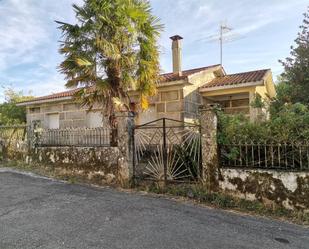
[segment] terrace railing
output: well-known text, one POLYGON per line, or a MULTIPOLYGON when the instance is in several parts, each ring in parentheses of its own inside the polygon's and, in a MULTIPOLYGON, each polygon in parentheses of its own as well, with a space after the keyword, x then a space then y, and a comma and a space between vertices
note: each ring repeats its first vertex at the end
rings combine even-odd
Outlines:
POLYGON ((42 130, 38 132, 37 146, 44 147, 54 146, 57 147, 65 146, 84 147, 109 147, 111 144, 111 138, 110 140, 112 130, 108 128, 104 128, 98 127, 100 128, 80 128, 58 129, 54 129, 42 130))
POLYGON ((293 171, 309 171, 309 141, 301 142, 284 142, 278 143, 266 141, 260 142, 251 141, 249 142, 235 142, 228 144, 222 144, 219 146, 220 150, 220 163, 221 167, 251 168, 270 169, 293 171))

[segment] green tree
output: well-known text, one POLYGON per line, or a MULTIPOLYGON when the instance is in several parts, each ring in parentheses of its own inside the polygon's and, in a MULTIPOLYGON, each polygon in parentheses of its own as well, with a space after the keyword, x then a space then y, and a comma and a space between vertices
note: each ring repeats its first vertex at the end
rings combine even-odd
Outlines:
POLYGON ((21 124, 26 122, 26 111, 25 107, 17 106, 17 103, 20 102, 32 99, 34 97, 30 96, 25 96, 22 91, 18 92, 14 91, 12 88, 8 88, 4 90, 4 93, 5 99, 4 103, 0 104, 0 125, 8 125, 21 124))
POLYGON ((269 110, 271 115, 271 117, 276 117, 285 105, 293 103, 291 97, 293 93, 293 86, 287 82, 283 81, 284 80, 280 77, 279 76, 277 84, 275 85, 276 91, 276 96, 271 103, 269 110))
POLYGON ((88 106, 91 109, 95 103, 101 103, 103 106, 103 111, 109 116, 114 113, 118 106, 129 108, 130 101, 128 95, 128 90, 135 90, 140 93, 141 101, 141 108, 146 109, 148 105, 147 97, 152 96, 156 93, 156 84, 159 79, 159 52, 157 42, 161 31, 163 27, 159 24, 159 19, 152 15, 149 1, 143 0, 85 0, 84 5, 82 6, 73 5, 77 20, 75 25, 61 22, 57 22, 64 38, 61 45, 60 52, 65 58, 60 67, 60 71, 66 75, 67 82, 66 85, 69 88, 82 87, 76 96, 81 103, 88 106))
POLYGON ((285 61, 280 61, 284 67, 284 71, 282 75, 282 85, 280 85, 280 89, 283 96, 279 96, 278 97, 279 101, 283 101, 279 99, 281 97, 282 97, 288 100, 292 103, 300 102, 304 104, 309 104, 309 6, 306 13, 304 13, 304 18, 303 23, 300 27, 301 31, 299 32, 297 37, 295 41, 295 46, 291 46, 290 57, 286 58, 285 61))

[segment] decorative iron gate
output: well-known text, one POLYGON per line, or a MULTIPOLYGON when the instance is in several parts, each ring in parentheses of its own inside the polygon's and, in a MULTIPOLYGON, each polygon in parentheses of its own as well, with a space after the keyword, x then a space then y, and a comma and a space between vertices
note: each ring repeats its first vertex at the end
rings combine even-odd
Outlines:
POLYGON ((201 176, 201 147, 200 126, 195 124, 180 121, 166 118, 163 118, 141 125, 134 127, 132 137, 133 135, 133 176, 134 180, 145 180, 171 182, 190 182, 198 180, 201 176))

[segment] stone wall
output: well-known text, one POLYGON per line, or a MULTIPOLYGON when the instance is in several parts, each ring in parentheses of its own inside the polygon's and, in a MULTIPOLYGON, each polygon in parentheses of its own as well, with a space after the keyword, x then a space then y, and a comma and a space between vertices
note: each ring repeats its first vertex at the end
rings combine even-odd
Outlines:
MULTIPOLYGON (((135 119, 136 124, 139 125, 161 118, 169 118, 179 120, 183 120, 184 116, 184 107, 183 86, 165 86, 167 87, 162 87, 158 89, 158 93, 150 99, 150 104, 148 109, 144 111, 139 111, 135 119)), ((138 103, 140 102, 139 95, 130 96, 132 102, 138 103)))
POLYGON ((23 161, 30 164, 35 163, 45 166, 53 166, 58 170, 66 171, 66 174, 74 176, 75 174, 84 172, 86 174, 98 176, 99 175, 102 180, 108 183, 113 183, 124 186, 129 183, 131 171, 131 156, 129 127, 133 120, 133 116, 128 113, 124 112, 116 114, 118 126, 117 135, 118 133, 117 140, 113 147, 81 147, 73 146, 67 147, 63 146, 55 147, 41 147, 36 145, 35 138, 35 132, 31 129, 28 130, 28 140, 24 138, 23 140, 9 140, 9 142, 0 136, 0 160, 14 160, 23 161))
POLYGON ((26 160, 27 163, 31 163, 35 162, 44 165, 54 165, 55 167, 59 167, 65 170, 66 169, 70 170, 73 176, 74 171, 86 172, 93 174, 99 174, 103 180, 109 183, 118 183, 123 181, 120 170, 122 157, 121 153, 118 147, 49 147, 40 147, 34 149, 31 154, 29 154, 26 160))
POLYGON ((217 118, 214 109, 209 106, 205 106, 200 110, 201 118, 202 145, 203 175, 202 181, 209 191, 218 191, 233 195, 250 200, 258 200, 267 205, 284 207, 288 209, 301 210, 309 212, 309 172, 301 172, 255 169, 246 169, 224 168, 220 167, 220 163, 218 160, 218 148, 216 136, 217 128, 217 118))
POLYGON ((309 172, 289 172, 270 170, 252 169, 252 170, 224 168, 220 169, 219 185, 221 190, 249 200, 259 200, 267 205, 275 205, 282 206, 288 209, 304 210, 309 212, 309 172))
MULTIPOLYGON (((89 127, 89 121, 90 115, 87 111, 87 107, 83 107, 78 104, 71 101, 62 101, 58 102, 54 102, 41 104, 33 105, 27 107, 27 122, 29 125, 34 121, 40 121, 42 128, 48 128, 48 119, 50 114, 59 114, 59 128, 74 128, 89 127)), ((101 113, 99 106, 95 106, 92 113, 101 113)))
POLYGON ((210 70, 206 70, 206 71, 201 72, 191 76, 189 78, 190 85, 184 87, 184 121, 189 122, 194 122, 198 121, 199 117, 199 108, 203 103, 203 98, 199 91, 199 87, 203 86, 204 85, 208 82, 215 78, 215 74, 214 71, 210 70))

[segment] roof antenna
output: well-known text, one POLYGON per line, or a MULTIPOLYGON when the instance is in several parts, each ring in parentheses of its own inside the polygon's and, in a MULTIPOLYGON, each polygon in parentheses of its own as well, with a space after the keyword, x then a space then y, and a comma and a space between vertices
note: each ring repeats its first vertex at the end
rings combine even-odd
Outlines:
POLYGON ((223 65, 223 47, 224 43, 232 42, 236 40, 243 38, 238 34, 234 32, 233 34, 233 28, 227 25, 227 23, 226 21, 221 23, 219 27, 219 33, 217 34, 211 35, 201 39, 202 41, 211 42, 215 42, 219 41, 220 47, 220 64, 223 65))

